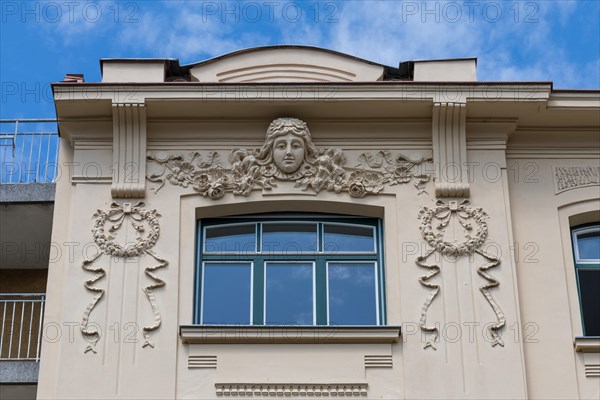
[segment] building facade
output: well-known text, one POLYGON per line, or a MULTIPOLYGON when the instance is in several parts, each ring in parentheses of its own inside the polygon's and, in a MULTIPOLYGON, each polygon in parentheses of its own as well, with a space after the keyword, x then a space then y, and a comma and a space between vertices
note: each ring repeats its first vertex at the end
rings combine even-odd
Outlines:
POLYGON ((242 51, 184 67, 175 60, 101 60, 102 83, 62 82, 53 85, 61 141, 59 162, 64 176, 57 180, 52 243, 69 243, 70 254, 50 260, 44 327, 55 328, 57 340, 43 341, 38 390, 38 398, 184 398, 207 399, 224 398, 321 397, 409 399, 597 398, 600 393, 599 285, 600 217, 600 92, 555 90, 549 82, 477 82, 475 59, 408 62, 394 68, 318 48, 283 46, 242 51))
POLYGON ((58 165, 57 159, 59 139, 56 129, 56 120, 37 119, 33 120, 0 120, 0 326, 0 399, 36 398, 43 327, 43 320, 47 275, 51 249, 51 238, 55 187, 54 180, 57 175, 58 165))

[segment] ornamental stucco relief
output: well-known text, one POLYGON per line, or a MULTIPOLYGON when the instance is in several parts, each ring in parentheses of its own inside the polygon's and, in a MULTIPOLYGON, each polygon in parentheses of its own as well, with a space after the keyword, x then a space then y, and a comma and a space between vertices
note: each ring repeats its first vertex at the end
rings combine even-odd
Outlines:
POLYGON ((368 384, 361 381, 361 383, 261 383, 215 383, 216 390, 215 394, 219 397, 230 396, 259 398, 274 397, 294 398, 299 396, 303 397, 307 396, 312 397, 333 397, 348 398, 353 397, 366 398, 368 391, 368 384))
POLYGON ((90 352, 96 353, 96 345, 100 338, 99 330, 90 326, 90 317, 93 310, 104 295, 105 289, 93 285, 106 276, 105 268, 93 265, 104 255, 120 258, 127 258, 148 255, 158 263, 144 269, 144 273, 153 282, 142 289, 151 308, 154 318, 154 322, 143 327, 144 342, 142 347, 155 347, 149 334, 161 326, 161 317, 153 290, 167 285, 155 272, 159 269, 166 267, 169 263, 151 250, 158 240, 160 233, 159 215, 156 210, 145 209, 143 201, 133 205, 129 203, 120 204, 113 202, 109 210, 99 210, 92 216, 95 218, 92 230, 94 241, 99 248, 100 252, 82 262, 82 269, 95 275, 84 282, 84 287, 95 295, 85 309, 80 327, 82 334, 90 344, 86 348, 84 352, 90 352), (127 221, 139 235, 134 243, 121 244, 116 240, 115 235, 127 221))
POLYGON ((311 134, 305 122, 294 118, 280 118, 273 121, 267 130, 266 139, 262 147, 252 150, 240 148, 234 149, 229 156, 231 170, 225 169, 220 155, 216 152, 210 153, 206 158, 197 152, 193 152, 187 157, 182 154, 169 154, 162 152, 148 153, 147 160, 163 167, 159 173, 147 174, 147 179, 158 184, 153 190, 157 192, 164 186, 165 182, 186 188, 190 187, 204 196, 214 199, 219 199, 229 192, 237 196, 248 196, 252 190, 260 188, 270 190, 277 185, 277 181, 292 182, 303 191, 311 190, 317 193, 322 191, 347 192, 353 197, 360 198, 381 192, 386 184, 395 185, 414 181, 421 194, 424 190, 424 186, 430 179, 430 175, 417 173, 417 166, 433 159, 423 158, 413 160, 403 155, 393 156, 389 151, 381 151, 376 154, 364 153, 359 156, 359 162, 355 168, 344 167, 346 159, 342 150, 338 148, 319 149, 313 144, 311 134), (371 169, 359 168, 365 164, 371 169))
POLYGON ((503 341, 498 332, 504 327, 506 320, 504 313, 491 294, 491 289, 500 285, 499 281, 487 272, 500 264, 500 259, 487 253, 481 248, 486 241, 488 230, 486 219, 487 215, 483 209, 470 207, 469 202, 465 200, 460 203, 453 201, 446 203, 438 201, 435 208, 423 207, 419 215, 421 222, 419 227, 422 237, 431 248, 425 255, 417 257, 416 265, 431 270, 428 274, 421 276, 418 281, 425 287, 431 290, 422 307, 420 321, 420 328, 426 334, 432 334, 433 338, 425 342, 424 349, 430 347, 436 349, 435 344, 439 336, 438 327, 427 324, 427 316, 429 308, 440 291, 440 285, 429 282, 430 279, 439 274, 441 270, 439 264, 426 262, 435 251, 443 256, 447 256, 456 258, 472 255, 476 253, 482 256, 487 262, 478 268, 477 273, 488 282, 479 288, 480 291, 490 305, 495 314, 497 322, 489 326, 488 330, 492 340, 492 347, 497 345, 504 346, 503 341), (461 242, 444 240, 445 231, 453 218, 465 231, 465 241, 461 242))
POLYGON ((561 166, 553 168, 554 172, 555 188, 555 194, 580 187, 583 187, 595 185, 600 185, 600 167, 596 166, 561 166))

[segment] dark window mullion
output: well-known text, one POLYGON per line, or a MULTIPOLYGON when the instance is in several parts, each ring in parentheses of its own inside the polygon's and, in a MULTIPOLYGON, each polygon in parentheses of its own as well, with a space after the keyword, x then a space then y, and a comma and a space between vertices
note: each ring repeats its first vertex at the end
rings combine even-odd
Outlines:
POLYGON ((195 265, 194 288, 195 298, 193 310, 193 320, 195 324, 200 324, 200 310, 201 288, 202 262, 203 244, 204 239, 202 233, 202 224, 198 221, 196 231, 197 229, 197 238, 195 246, 196 254, 195 265))
POLYGON ((314 261, 319 257, 314 254, 303 254, 299 255, 293 254, 288 255, 284 254, 264 254, 260 256, 266 261, 292 262, 295 261, 314 261))
POLYGON ((315 283, 316 321, 316 325, 327 325, 327 283, 326 260, 319 256, 316 260, 315 283))
POLYGON ((600 268, 600 264, 592 263, 575 263, 576 270, 577 269, 596 269, 600 268))
POLYGON ((255 232, 256 230, 256 249, 258 253, 262 253, 262 223, 258 223, 257 222, 255 232))
POLYGON ((261 257, 256 257, 254 261, 253 304, 253 325, 264 325, 264 290, 265 268, 265 259, 261 257))
POLYGON ((370 261, 379 262, 379 257, 375 254, 362 255, 358 254, 356 255, 346 254, 339 254, 333 255, 323 254, 319 256, 326 259, 330 261, 370 261))
POLYGON ((379 290, 378 292, 379 296, 378 300, 379 304, 379 325, 387 325, 386 298, 385 271, 383 262, 384 258, 383 225, 383 221, 378 221, 377 225, 376 240, 376 247, 378 255, 377 261, 378 277, 377 283, 379 290))
POLYGON ((322 253, 324 251, 323 244, 323 223, 321 222, 319 222, 317 226, 318 232, 317 231, 318 237, 318 246, 317 251, 318 253, 322 253))

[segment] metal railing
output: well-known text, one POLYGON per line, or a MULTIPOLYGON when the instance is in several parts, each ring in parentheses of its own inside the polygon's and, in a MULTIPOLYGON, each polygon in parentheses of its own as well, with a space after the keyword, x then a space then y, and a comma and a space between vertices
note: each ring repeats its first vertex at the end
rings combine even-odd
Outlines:
POLYGON ((0 183, 21 183, 44 182, 54 182, 58 173, 58 162, 59 138, 55 128, 51 130, 46 130, 44 124, 56 123, 57 119, 1 119, 0 124, 0 183), (24 125, 27 129, 23 129, 24 125))
POLYGON ((0 341, 0 361, 34 361, 38 362, 40 357, 40 349, 42 338, 44 307, 45 303, 45 294, 30 293, 24 294, 0 294, 0 314, 2 318, 2 323, 0 341))

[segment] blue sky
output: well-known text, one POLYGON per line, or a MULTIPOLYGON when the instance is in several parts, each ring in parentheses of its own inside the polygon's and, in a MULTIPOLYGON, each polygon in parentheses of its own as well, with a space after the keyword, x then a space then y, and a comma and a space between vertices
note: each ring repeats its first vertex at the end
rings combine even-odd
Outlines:
POLYGON ((528 1, 313 1, 160 1, 42 1, 30 2, 2 0, 0 32, 1 118, 38 118, 55 116, 49 83, 62 80, 66 73, 84 73, 87 82, 100 81, 99 58, 178 58, 182 64, 188 64, 247 47, 280 44, 298 44, 324 47, 396 67, 400 61, 478 56, 478 79, 486 81, 509 80, 534 81, 553 81, 556 88, 599 89, 600 82, 600 0, 571 1, 563 0, 528 1))

